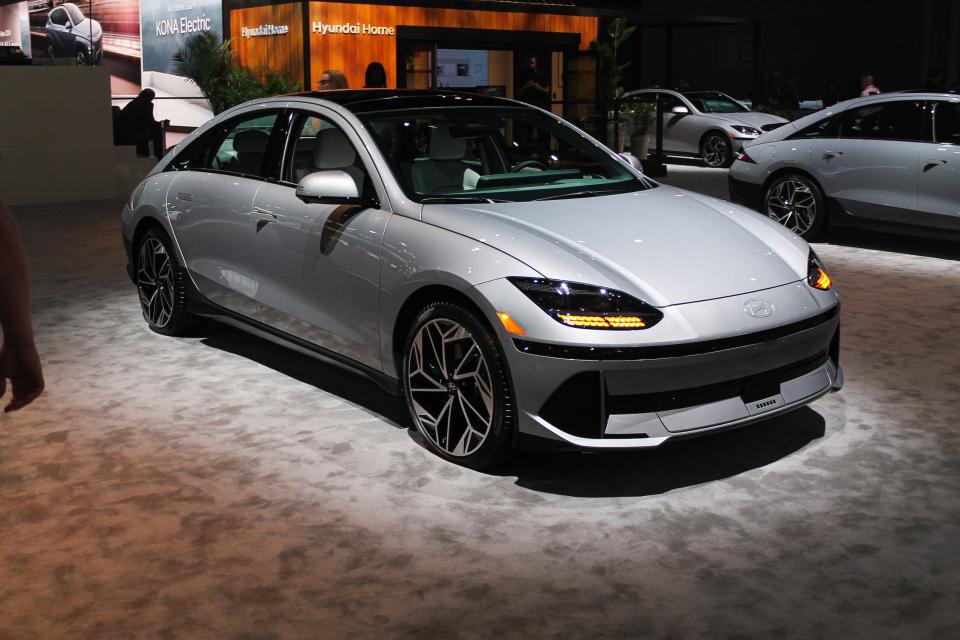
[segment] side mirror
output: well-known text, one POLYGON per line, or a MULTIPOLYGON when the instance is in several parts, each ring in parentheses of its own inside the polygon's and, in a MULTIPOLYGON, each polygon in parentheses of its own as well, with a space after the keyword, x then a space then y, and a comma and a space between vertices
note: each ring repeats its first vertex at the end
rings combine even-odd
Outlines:
POLYGON ((643 173, 643 167, 641 161, 635 156, 631 153, 624 152, 617 154, 622 158, 636 170, 641 173, 643 173))
POLYGON ((303 201, 309 203, 344 204, 367 204, 360 196, 356 183, 349 174, 341 170, 326 170, 310 173, 301 179, 296 188, 296 196, 303 201))
POLYGON ((690 112, 689 108, 683 105, 677 105, 672 108, 670 112, 677 115, 682 115, 689 114, 690 112))

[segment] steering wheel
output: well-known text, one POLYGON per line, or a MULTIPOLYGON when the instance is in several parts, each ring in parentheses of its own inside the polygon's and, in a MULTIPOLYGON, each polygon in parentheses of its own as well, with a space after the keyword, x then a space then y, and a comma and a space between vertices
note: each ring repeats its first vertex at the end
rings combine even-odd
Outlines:
POLYGON ((522 161, 513 166, 510 170, 511 173, 515 173, 525 168, 532 167, 536 168, 542 171, 547 169, 546 165, 542 162, 538 160, 528 160, 522 161))

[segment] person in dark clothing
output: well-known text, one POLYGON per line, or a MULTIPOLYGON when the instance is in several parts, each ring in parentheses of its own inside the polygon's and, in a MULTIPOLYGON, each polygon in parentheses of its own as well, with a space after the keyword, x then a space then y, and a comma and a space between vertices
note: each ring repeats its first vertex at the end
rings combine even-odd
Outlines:
POLYGON ((537 56, 528 56, 527 65, 522 76, 523 82, 520 93, 520 100, 529 104, 543 108, 549 109, 550 103, 550 93, 549 82, 539 68, 537 56))
POLYGON ((375 61, 368 64, 365 73, 365 77, 364 88, 387 88, 387 76, 384 66, 379 62, 375 61))
POLYGON ((121 110, 119 117, 119 131, 122 144, 135 144, 137 148, 137 155, 144 157, 150 155, 149 142, 153 141, 154 154, 159 160, 164 154, 163 135, 164 128, 169 125, 169 120, 159 122, 154 119, 154 104, 155 92, 150 89, 144 89, 121 110))
POLYGON ((44 381, 41 362, 35 345, 33 329, 30 314, 30 292, 26 261, 16 224, 10 211, 0 199, 0 275, 0 327, 3 338, 0 342, 0 399, 4 396, 9 379, 11 398, 4 408, 4 412, 15 411, 29 404, 40 395, 44 388, 44 381))

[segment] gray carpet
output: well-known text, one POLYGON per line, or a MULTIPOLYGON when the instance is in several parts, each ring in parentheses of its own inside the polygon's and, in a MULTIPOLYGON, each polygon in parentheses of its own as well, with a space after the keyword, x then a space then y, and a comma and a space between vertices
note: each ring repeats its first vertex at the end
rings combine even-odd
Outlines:
POLYGON ((960 638, 960 436, 955 405, 960 396, 960 250, 933 242, 903 242, 912 253, 894 253, 897 237, 857 235, 817 248, 844 294, 842 354, 847 388, 791 415, 737 431, 635 454, 522 454, 493 474, 476 473, 445 463, 418 447, 401 404, 364 379, 212 324, 194 339, 170 339, 151 333, 141 320, 134 289, 124 277, 117 202, 17 209, 33 271, 37 333, 49 383, 46 395, 21 413, 0 417, 0 638, 600 638, 960 638))

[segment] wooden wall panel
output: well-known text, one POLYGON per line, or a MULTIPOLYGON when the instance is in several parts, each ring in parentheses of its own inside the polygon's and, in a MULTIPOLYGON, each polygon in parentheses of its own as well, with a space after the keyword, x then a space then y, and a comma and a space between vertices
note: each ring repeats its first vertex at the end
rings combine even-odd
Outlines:
POLYGON ((301 3, 290 3, 238 9, 230 12, 230 36, 235 54, 241 63, 259 75, 264 66, 277 70, 286 69, 292 79, 302 84, 304 76, 304 48, 301 3), (274 35, 242 38, 242 27, 253 28, 268 24, 289 26, 289 32, 283 35, 274 35))
MULTIPOLYGON (((315 22, 334 25, 343 24, 366 24, 396 28, 403 26, 483 29, 493 29, 503 31, 533 31, 557 33, 576 33, 580 35, 580 48, 585 51, 597 35, 598 21, 596 17, 568 15, 400 6, 354 4, 315 1, 310 3, 310 26, 315 22)), ((381 61, 387 72, 389 86, 397 87, 397 36, 379 35, 317 33, 310 29, 311 61, 311 88, 315 88, 324 69, 339 69, 345 73, 351 87, 362 87, 366 65, 373 61, 381 61)))

